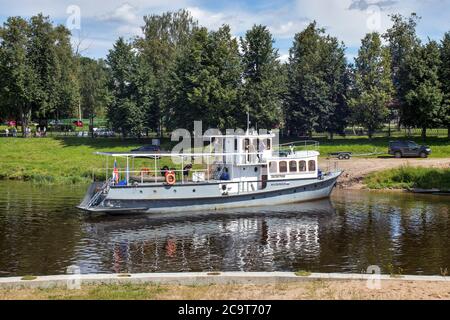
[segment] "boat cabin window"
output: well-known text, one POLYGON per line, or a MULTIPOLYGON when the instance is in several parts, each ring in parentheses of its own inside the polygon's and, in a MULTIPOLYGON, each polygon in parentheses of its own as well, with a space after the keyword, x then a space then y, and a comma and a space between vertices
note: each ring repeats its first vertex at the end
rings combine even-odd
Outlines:
POLYGON ((302 160, 302 161, 299 162, 300 173, 301 172, 305 172, 306 170, 306 162, 302 160))
POLYGON ((250 142, 251 141, 247 138, 246 137, 243 141, 243 149, 244 151, 248 151, 249 146, 250 142))
POLYGON ((315 171, 316 167, 316 164, 314 160, 310 160, 308 163, 308 168, 310 172, 313 171, 315 171))
POLYGON ((277 173, 277 162, 273 161, 272 160, 269 164, 269 169, 270 173, 277 173))
POLYGON ((297 161, 290 161, 289 164, 289 172, 297 172, 297 161))
POLYGON ((287 171, 287 162, 285 161, 280 161, 279 164, 279 172, 282 173, 286 173, 287 171))

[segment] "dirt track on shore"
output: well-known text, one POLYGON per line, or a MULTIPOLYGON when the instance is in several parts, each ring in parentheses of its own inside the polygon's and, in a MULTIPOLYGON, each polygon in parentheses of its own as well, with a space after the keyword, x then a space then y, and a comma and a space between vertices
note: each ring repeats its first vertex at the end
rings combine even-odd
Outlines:
POLYGON ((450 158, 423 159, 407 158, 398 159, 394 158, 353 158, 349 160, 324 159, 319 161, 322 168, 329 168, 333 169, 335 162, 339 169, 344 170, 344 172, 338 181, 337 186, 343 189, 360 189, 364 187, 363 180, 364 176, 372 172, 405 166, 421 167, 446 168, 450 169, 450 158))

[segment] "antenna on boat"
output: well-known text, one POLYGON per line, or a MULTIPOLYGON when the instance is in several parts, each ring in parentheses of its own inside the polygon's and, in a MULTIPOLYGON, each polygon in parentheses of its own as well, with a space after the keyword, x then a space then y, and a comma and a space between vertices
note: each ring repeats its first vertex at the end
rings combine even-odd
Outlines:
POLYGON ((248 110, 247 112, 247 135, 249 133, 250 123, 250 116, 248 110))

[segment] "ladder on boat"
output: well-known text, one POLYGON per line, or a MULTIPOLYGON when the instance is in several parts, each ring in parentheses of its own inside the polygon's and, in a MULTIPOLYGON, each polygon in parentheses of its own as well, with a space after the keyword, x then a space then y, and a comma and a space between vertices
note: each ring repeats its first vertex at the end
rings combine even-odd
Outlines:
POLYGON ((88 209, 96 204, 98 200, 103 193, 106 188, 110 185, 111 179, 111 178, 106 181, 105 182, 94 195, 89 201, 86 208, 88 209))

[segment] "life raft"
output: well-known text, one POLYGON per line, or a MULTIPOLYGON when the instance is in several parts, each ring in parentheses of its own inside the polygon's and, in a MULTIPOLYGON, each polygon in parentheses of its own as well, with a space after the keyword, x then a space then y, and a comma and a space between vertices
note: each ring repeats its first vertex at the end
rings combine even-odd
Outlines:
POLYGON ((174 171, 173 171, 170 170, 165 173, 165 179, 167 184, 170 185, 174 185, 176 181, 176 177, 174 171))

